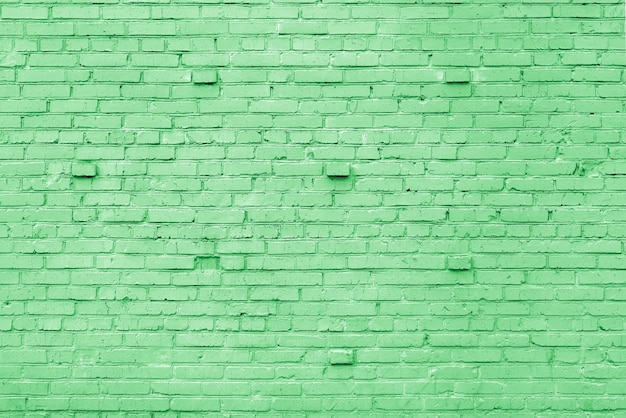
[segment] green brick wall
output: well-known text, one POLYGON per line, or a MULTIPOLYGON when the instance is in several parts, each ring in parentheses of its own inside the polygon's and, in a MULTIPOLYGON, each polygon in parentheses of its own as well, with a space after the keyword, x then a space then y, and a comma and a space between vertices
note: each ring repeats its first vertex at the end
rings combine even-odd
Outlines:
POLYGON ((237 416, 602 417, 626 417, 626 136, 624 3, 620 0, 300 0, 0 0, 0 417, 178 417, 237 416))

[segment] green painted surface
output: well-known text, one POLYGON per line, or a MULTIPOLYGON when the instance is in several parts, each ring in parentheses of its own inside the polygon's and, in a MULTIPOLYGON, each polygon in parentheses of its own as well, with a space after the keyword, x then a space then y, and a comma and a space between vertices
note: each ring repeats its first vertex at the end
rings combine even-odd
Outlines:
POLYGON ((623 417, 626 413, 626 255, 626 155, 624 3, 617 0, 457 1, 205 1, 201 0, 89 1, 4 0, 0 2, 0 416, 5 417, 377 416, 464 417, 623 417))

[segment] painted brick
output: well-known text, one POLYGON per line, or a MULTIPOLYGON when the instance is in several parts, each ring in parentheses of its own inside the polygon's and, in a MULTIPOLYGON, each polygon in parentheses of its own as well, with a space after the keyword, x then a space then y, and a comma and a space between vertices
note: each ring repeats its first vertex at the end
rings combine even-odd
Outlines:
POLYGON ((493 416, 623 416, 626 412, 622 341, 626 275, 624 211, 626 184, 624 5, 618 0, 549 0, 496 4, 482 0, 443 2, 375 1, 367 4, 351 0, 210 2, 187 0, 140 2, 6 1, 0 5, 0 334, 0 416, 493 416))

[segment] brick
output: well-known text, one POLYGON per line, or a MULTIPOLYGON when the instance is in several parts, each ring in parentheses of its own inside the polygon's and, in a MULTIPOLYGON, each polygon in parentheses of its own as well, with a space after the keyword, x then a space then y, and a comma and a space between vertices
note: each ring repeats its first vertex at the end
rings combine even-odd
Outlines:
POLYGON ((42 6, 17 6, 3 5, 2 10, 2 19, 47 19, 49 14, 49 8, 42 6))
POLYGON ((340 83, 343 79, 343 75, 341 71, 335 70, 316 71, 310 70, 295 70, 294 73, 294 81, 302 83, 340 83))
POLYGON ((75 26, 75 31, 76 35, 85 36, 100 36, 123 35, 125 31, 125 26, 121 23, 110 22, 86 23, 77 22, 75 26))
POLYGON ((343 0, 289 2, 256 0, 232 3, 177 1, 26 4, 8 0, 0 8, 0 193, 0 329, 5 347, 0 358, 0 409, 7 415, 256 415, 499 415, 507 416, 617 414, 624 408, 623 353, 624 247, 624 103, 623 7, 615 0, 547 0, 511 4, 381 1, 365 4, 343 0))
POLYGON ((194 71, 192 75, 193 82, 197 84, 213 84, 217 82, 217 72, 213 71, 194 71))

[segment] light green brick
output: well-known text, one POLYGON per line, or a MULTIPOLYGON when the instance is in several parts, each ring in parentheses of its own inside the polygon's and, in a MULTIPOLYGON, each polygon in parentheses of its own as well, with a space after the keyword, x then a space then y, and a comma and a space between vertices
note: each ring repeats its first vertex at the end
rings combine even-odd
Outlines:
POLYGON ((0 284, 0 328, 5 348, 0 356, 0 406, 5 416, 213 416, 349 416, 618 415, 624 409, 621 341, 624 257, 624 103, 623 7, 616 1, 547 0, 522 4, 378 2, 365 4, 342 0, 269 3, 265 0, 232 3, 177 1, 26 4, 8 0, 0 8, 0 284))
POLYGON ((217 82, 217 71, 204 70, 206 71, 194 71, 192 75, 193 82, 197 84, 213 84, 217 82))

